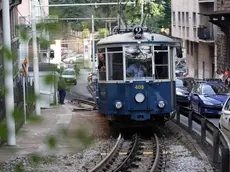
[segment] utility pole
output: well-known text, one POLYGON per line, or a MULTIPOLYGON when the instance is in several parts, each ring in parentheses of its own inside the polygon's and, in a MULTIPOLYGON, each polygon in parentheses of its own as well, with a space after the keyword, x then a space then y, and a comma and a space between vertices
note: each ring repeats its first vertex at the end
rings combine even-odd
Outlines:
MULTIPOLYGON (((39 80, 39 66, 38 59, 37 44, 36 21, 36 15, 35 0, 32 0, 31 14, 32 20, 32 30, 33 46, 33 67, 34 83, 34 88, 35 96, 38 96, 40 95, 39 80)), ((40 102, 39 97, 37 97, 36 100, 35 105, 36 115, 40 115, 41 112, 40 107, 40 102)))
POLYGON ((141 24, 143 22, 144 18, 144 0, 142 0, 141 3, 141 24))
MULTIPOLYGON (((4 69, 5 89, 7 90, 5 94, 5 109, 6 113, 7 129, 7 141, 8 145, 12 145, 10 146, 16 145, 15 128, 15 121, 13 117, 14 107, 14 98, 13 79, 13 72, 12 55, 9 59, 9 57, 7 57, 7 53, 3 53, 4 55, 4 69)), ((2 7, 3 14, 2 12, 3 18, 3 37, 4 45, 6 49, 6 51, 11 52, 11 38, 10 19, 9 0, 3 0, 2 3, 2 7)))
POLYGON ((97 71, 95 69, 95 49, 94 36, 94 15, 92 15, 92 52, 93 50, 92 55, 93 59, 92 57, 93 61, 93 72, 97 71))

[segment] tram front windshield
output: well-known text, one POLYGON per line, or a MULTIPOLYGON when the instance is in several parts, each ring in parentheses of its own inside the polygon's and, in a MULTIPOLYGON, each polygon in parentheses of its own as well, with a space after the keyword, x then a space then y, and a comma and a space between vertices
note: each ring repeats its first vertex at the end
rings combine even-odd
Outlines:
POLYGON ((152 57, 151 46, 127 46, 125 50, 126 64, 126 79, 129 80, 151 80, 152 78, 152 57))
POLYGON ((168 50, 168 46, 153 46, 155 47, 144 45, 146 46, 142 46, 136 45, 138 46, 126 46, 125 52, 126 62, 126 79, 129 80, 158 80, 162 80, 169 79, 169 69, 168 50), (154 67, 154 72, 153 69, 153 65, 154 67), (154 60, 154 62, 151 61, 154 60), (154 54, 154 59, 153 57, 154 54))

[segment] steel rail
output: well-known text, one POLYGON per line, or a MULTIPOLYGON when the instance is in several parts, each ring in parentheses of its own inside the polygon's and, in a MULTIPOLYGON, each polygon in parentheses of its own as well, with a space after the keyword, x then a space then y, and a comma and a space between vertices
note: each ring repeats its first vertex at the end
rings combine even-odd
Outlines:
POLYGON ((160 158, 160 151, 159 140, 156 134, 154 134, 155 139, 156 143, 156 155, 154 161, 154 162, 151 169, 150 168, 150 172, 156 172, 157 170, 160 158))
POLYGON ((122 171, 122 169, 126 163, 130 158, 134 151, 137 145, 138 137, 138 135, 136 134, 134 143, 131 150, 129 154, 121 164, 114 170, 112 171, 115 172, 120 172, 121 169, 122 171))
POLYGON ((76 98, 73 99, 73 100, 78 102, 81 103, 88 104, 86 105, 96 106, 96 103, 92 101, 85 100, 76 98))
POLYGON ((106 165, 114 156, 117 152, 119 148, 119 146, 121 142, 122 138, 120 133, 117 139, 117 141, 115 145, 108 155, 98 164, 91 170, 88 172, 97 172, 101 170, 102 170, 103 167, 106 166, 106 165))

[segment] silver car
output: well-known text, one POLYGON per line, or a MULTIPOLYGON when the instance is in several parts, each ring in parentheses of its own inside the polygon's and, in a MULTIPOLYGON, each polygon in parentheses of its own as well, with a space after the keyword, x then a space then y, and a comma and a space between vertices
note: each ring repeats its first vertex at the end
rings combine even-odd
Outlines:
POLYGON ((75 70, 73 69, 68 69, 64 70, 61 76, 63 78, 64 78, 66 83, 71 83, 75 85, 77 84, 77 80, 75 70))

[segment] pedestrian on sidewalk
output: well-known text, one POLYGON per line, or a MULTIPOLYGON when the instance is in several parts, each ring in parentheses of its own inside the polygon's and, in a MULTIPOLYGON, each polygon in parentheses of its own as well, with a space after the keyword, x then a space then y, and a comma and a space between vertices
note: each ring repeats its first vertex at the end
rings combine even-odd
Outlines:
POLYGON ((64 104, 64 102, 66 94, 66 84, 64 78, 61 77, 59 80, 58 85, 59 98, 59 102, 60 104, 64 104))
POLYGON ((224 72, 218 69, 216 72, 216 77, 217 79, 221 79, 221 81, 223 81, 224 73, 224 72))
POLYGON ((226 68, 226 69, 224 73, 223 80, 225 83, 225 85, 230 86, 230 73, 229 68, 226 68))

